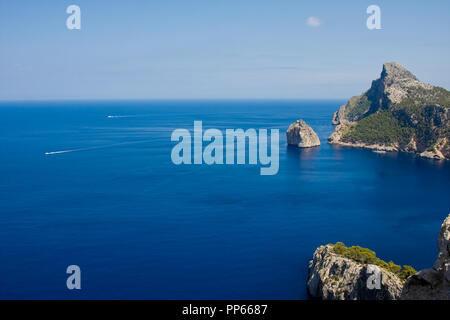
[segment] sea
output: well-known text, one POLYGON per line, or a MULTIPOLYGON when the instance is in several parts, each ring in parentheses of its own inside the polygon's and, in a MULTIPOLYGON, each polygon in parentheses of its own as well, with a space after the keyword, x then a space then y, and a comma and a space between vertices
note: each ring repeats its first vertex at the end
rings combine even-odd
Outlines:
POLYGON ((440 226, 450 210, 450 163, 399 153, 377 153, 367 150, 328 145, 327 139, 333 130, 330 118, 344 100, 226 100, 120 101, 17 101, 0 103, 0 299, 308 299, 306 284, 309 262, 317 246, 339 242, 371 248, 381 259, 420 269, 432 267, 437 255, 437 238, 440 226), (260 175, 260 165, 174 165, 170 154, 176 142, 171 141, 171 133, 178 128, 193 130, 194 121, 202 121, 204 128, 229 129, 279 129, 279 172, 275 175, 260 175), (287 146, 285 131, 296 119, 304 119, 317 133, 321 141, 321 147, 302 150, 287 146), (71 265, 79 265, 81 289, 68 290, 66 268, 71 265))

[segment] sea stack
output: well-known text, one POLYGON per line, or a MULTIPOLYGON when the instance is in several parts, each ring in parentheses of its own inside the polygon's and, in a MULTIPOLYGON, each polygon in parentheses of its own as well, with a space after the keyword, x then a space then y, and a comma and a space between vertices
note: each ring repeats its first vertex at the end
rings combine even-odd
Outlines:
POLYGON ((314 131, 305 121, 301 120, 297 120, 297 121, 291 124, 286 132, 288 145, 292 145, 301 148, 308 148, 313 147, 320 146, 320 141, 317 135, 314 131))

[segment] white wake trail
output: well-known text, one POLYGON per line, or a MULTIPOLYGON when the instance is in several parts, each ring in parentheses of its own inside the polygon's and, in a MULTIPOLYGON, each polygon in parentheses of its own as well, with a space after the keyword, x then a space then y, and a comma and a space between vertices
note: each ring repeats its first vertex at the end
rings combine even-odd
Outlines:
POLYGON ((63 151, 47 152, 45 152, 45 155, 59 154, 64 153, 74 152, 76 150, 63 150, 63 151))
POLYGON ((149 117, 153 115, 151 114, 136 114, 134 115, 107 115, 106 117, 110 119, 115 118, 132 118, 149 117))
POLYGON ((124 142, 107 145, 99 146, 84 148, 72 149, 66 150, 62 150, 49 152, 45 152, 45 155, 51 155, 67 153, 85 151, 93 150, 97 149, 101 149, 118 146, 133 144, 143 143, 147 142, 151 142, 153 140, 145 140, 141 141, 136 141, 124 142))
POLYGON ((49 152, 45 152, 45 155, 50 155, 59 154, 75 152, 84 151, 95 149, 97 149, 106 147, 108 146, 100 146, 98 147, 81 148, 77 149, 64 150, 49 152))

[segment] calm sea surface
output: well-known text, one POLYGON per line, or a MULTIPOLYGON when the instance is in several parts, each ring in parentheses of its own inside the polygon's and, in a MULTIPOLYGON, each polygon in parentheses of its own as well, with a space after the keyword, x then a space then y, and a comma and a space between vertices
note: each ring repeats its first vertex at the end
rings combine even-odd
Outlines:
POLYGON ((431 267, 437 255, 437 233, 450 208, 450 163, 422 159, 406 154, 377 154, 367 150, 333 147, 325 143, 332 130, 331 115, 343 101, 233 101, 103 102, 0 103, 0 298, 4 298, 208 299, 307 299, 305 286, 308 262, 317 246, 337 241, 371 248, 383 259, 413 266, 417 269, 431 267), (177 128, 193 129, 193 120, 202 120, 204 128, 280 128, 280 170, 276 176, 261 176, 257 165, 189 165, 175 166, 171 161, 171 132, 177 128), (290 123, 301 117, 317 131, 323 145, 319 148, 302 150, 287 147, 285 132, 290 123), (80 265, 82 272, 82 291, 66 290, 66 267, 72 264, 80 265), (71 152, 45 155, 57 151, 71 152))

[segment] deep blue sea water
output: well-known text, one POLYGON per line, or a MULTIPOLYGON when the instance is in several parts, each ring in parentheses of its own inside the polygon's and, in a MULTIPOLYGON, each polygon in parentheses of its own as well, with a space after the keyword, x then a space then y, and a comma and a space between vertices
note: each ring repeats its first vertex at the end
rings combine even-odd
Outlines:
POLYGON ((431 267, 437 255, 437 232, 450 207, 450 163, 423 159, 407 154, 379 154, 366 150, 330 146, 325 142, 332 131, 331 115, 343 101, 95 101, 91 102, 17 102, 0 104, 0 298, 129 299, 307 299, 305 286, 308 262, 317 246, 337 241, 372 248, 381 259, 412 265, 417 269, 431 267), (258 166, 244 165, 187 165, 175 166, 171 161, 171 132, 177 128, 193 129, 193 120, 202 120, 205 128, 280 128, 280 170, 276 176, 260 176, 258 166), (299 118, 306 120, 317 132, 323 145, 319 148, 302 150, 287 147, 284 133, 290 123, 299 118), (80 265, 82 272, 82 290, 69 291, 66 287, 66 267, 72 264, 80 265), (49 155, 44 153, 63 150, 78 151, 49 155), (124 116, 111 119, 108 115, 124 116))

